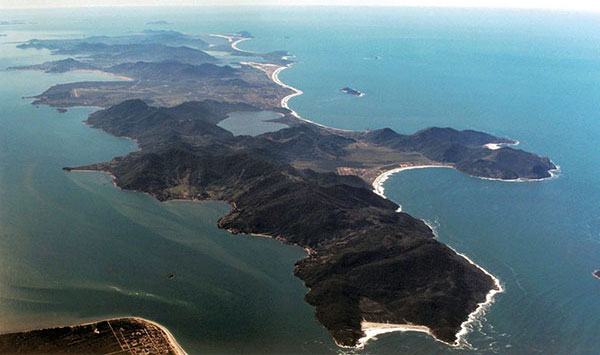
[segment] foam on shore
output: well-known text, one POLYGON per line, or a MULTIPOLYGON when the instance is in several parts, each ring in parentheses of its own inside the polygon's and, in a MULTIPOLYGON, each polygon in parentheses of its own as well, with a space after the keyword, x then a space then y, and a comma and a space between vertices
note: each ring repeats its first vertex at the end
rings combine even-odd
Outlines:
POLYGON ((527 178, 507 179, 493 178, 485 177, 481 177, 473 176, 475 177, 484 180, 494 181, 511 182, 537 182, 554 179, 559 177, 560 175, 561 170, 560 166, 553 163, 554 164, 556 168, 548 170, 548 173, 551 175, 548 177, 536 179, 527 178))
MULTIPOLYGON (((363 348, 368 341, 372 339, 376 339, 377 335, 393 332, 401 332, 414 331, 427 333, 435 339, 435 340, 454 347, 466 347, 470 345, 466 340, 466 336, 472 328, 472 324, 482 317, 493 303, 496 295, 504 291, 499 279, 479 265, 474 262, 466 255, 445 244, 457 254, 465 259, 471 264, 479 269, 493 280, 494 286, 486 295, 485 300, 477 305, 476 309, 468 315, 466 320, 461 324, 460 329, 456 334, 456 339, 454 343, 449 343, 436 338, 428 327, 420 325, 407 324, 378 323, 365 321, 361 322, 361 328, 365 335, 364 337, 360 338, 356 348, 363 348)), ((393 169, 384 172, 377 177, 373 183, 374 192, 379 195, 385 198, 383 183, 393 174, 406 170, 424 168, 454 168, 453 166, 445 165, 417 165, 413 166, 406 166, 393 169)), ((437 238, 437 230, 429 223, 425 219, 423 221, 432 231, 437 238)), ((398 212, 402 211, 400 206, 398 212)))
MULTIPOLYGON (((423 165, 403 166, 385 171, 376 177, 372 184, 373 188, 373 192, 382 197, 387 198, 384 194, 384 188, 383 184, 393 174, 407 170, 426 168, 448 168, 455 169, 455 167, 451 165, 433 164, 423 165)), ((559 178, 561 169, 559 165, 553 164, 557 167, 554 169, 548 170, 550 177, 548 177, 537 179, 522 178, 512 179, 505 179, 484 177, 469 175, 469 176, 483 180, 509 182, 536 182, 559 178)), ((401 210, 401 205, 399 208, 399 213, 401 210)))
POLYGON ((478 304, 476 309, 468 315, 467 319, 461 324, 459 332, 456 333, 456 339, 454 343, 449 343, 438 338, 434 335, 429 327, 420 325, 369 322, 364 319, 361 323, 361 329, 365 335, 358 342, 355 348, 362 349, 371 340, 377 340, 378 335, 395 332, 420 332, 428 334, 437 341, 452 347, 468 347, 471 345, 467 342, 466 337, 475 322, 482 317, 493 303, 496 295, 505 291, 498 279, 486 270, 474 262, 464 254, 457 252, 454 248, 449 247, 455 252, 490 277, 494 283, 494 288, 489 291, 486 296, 485 301, 478 304))
POLYGON ((485 301, 478 304, 476 309, 468 315, 468 318, 462 323, 459 331, 456 335, 456 340, 453 346, 459 346, 470 345, 466 340, 466 336, 472 328, 472 324, 482 317, 489 308, 494 302, 495 294, 501 293, 505 290, 500 281, 500 280, 482 267, 474 262, 466 255, 457 251, 453 247, 446 245, 459 255, 466 259, 471 264, 478 268, 492 279, 494 283, 494 287, 487 293, 485 301))
POLYGON ((420 332, 428 334, 438 341, 451 346, 454 345, 436 338, 428 327, 424 326, 409 324, 380 323, 374 322, 369 322, 365 320, 361 320, 361 328, 365 336, 359 339, 356 348, 361 349, 371 340, 377 340, 377 336, 382 334, 394 332, 420 332))

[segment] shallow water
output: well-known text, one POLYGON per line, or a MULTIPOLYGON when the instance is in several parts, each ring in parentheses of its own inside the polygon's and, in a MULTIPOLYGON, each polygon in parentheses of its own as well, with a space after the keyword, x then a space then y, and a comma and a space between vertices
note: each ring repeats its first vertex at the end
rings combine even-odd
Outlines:
MULTIPOLYGON (((326 125, 349 129, 389 127, 407 134, 431 125, 478 129, 521 141, 518 147, 548 156, 563 169, 559 178, 536 183, 507 183, 475 179, 450 169, 418 169, 395 174, 385 184, 386 195, 401 204, 404 211, 431 222, 441 239, 499 277, 506 289, 467 338, 476 350, 447 348, 421 333, 384 334, 361 353, 383 354, 404 352, 425 354, 455 352, 599 354, 600 304, 597 300, 600 284, 590 273, 600 267, 600 192, 598 188, 600 150, 600 21, 597 15, 527 11, 392 9, 226 9, 222 8, 123 10, 114 18, 112 10, 4 12, 3 17, 37 22, 29 25, 0 26, 0 42, 91 34, 120 34, 145 28, 148 21, 163 19, 173 24, 166 27, 194 34, 248 30, 257 38, 239 44, 242 49, 267 51, 285 49, 296 55, 297 64, 280 74, 280 79, 305 93, 290 100, 289 106, 304 117, 326 125), (367 93, 360 99, 338 92, 345 85, 367 93)), ((0 331, 71 323, 86 319, 129 314, 153 319, 167 326, 189 352, 319 353, 339 351, 314 319, 312 308, 302 300, 306 288, 292 274, 293 264, 305 251, 266 239, 230 235, 217 229, 214 223, 229 207, 216 203, 158 202, 146 195, 116 190, 105 175, 90 173, 63 173, 60 167, 103 161, 135 149, 134 144, 80 124, 91 108, 75 108, 62 115, 47 107, 35 108, 20 96, 37 94, 53 84, 100 77, 91 73, 45 74, 34 72, 1 72, 0 105, 0 331)), ((0 67, 48 60, 47 51, 17 50, 13 44, 1 44, 0 67)))

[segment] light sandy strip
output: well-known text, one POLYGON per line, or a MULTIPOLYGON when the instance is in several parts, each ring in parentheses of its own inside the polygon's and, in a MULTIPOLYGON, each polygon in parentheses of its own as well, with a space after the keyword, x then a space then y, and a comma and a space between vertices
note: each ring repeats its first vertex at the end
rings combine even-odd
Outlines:
MULTIPOLYGON (((494 286, 486 295, 485 301, 478 304, 476 309, 468 315, 467 319, 462 323, 460 329, 456 335, 456 341, 453 343, 448 343, 436 338, 428 327, 420 325, 380 323, 365 321, 361 322, 361 328, 365 335, 358 341, 357 348, 362 348, 370 339, 376 339, 376 336, 384 333, 414 331, 427 333, 437 340, 450 346, 457 347, 469 344, 466 340, 466 336, 472 328, 471 325, 484 315, 486 310, 493 304, 495 295, 504 291, 499 279, 479 265, 474 262, 464 254, 460 253, 453 248, 448 246, 451 249, 458 255, 464 258, 471 264, 478 268, 493 280, 494 286)), ((401 167, 384 172, 377 177, 373 183, 374 192, 385 198, 383 184, 392 174, 406 170, 424 168, 455 168, 447 165, 416 165, 401 167)))

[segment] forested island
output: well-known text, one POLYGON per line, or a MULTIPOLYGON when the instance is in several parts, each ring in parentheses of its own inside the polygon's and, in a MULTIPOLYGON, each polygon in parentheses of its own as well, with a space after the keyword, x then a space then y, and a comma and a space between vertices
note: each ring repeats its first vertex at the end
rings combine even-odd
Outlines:
POLYGON ((73 57, 39 65, 11 68, 61 72, 73 70, 97 70, 121 77, 121 81, 72 83, 57 85, 35 97, 34 104, 45 104, 62 108, 74 106, 99 106, 103 109, 90 115, 85 123, 117 136, 135 139, 141 150, 110 161, 76 167, 64 167, 65 171, 94 170, 112 174, 115 185, 123 189, 148 193, 162 201, 177 199, 226 201, 232 205, 231 211, 217 222, 219 227, 230 232, 268 236, 306 249, 307 256, 296 263, 294 273, 308 286, 306 301, 315 307, 316 315, 338 345, 351 347, 363 345, 367 325, 387 323, 424 329, 437 339, 451 345, 457 344, 465 322, 502 287, 493 276, 436 239, 432 231, 424 222, 398 210, 398 205, 372 190, 377 178, 390 170, 413 166, 443 166, 453 168, 475 177, 502 180, 536 180, 551 177, 555 166, 548 158, 505 146, 516 143, 509 139, 469 130, 459 131, 449 128, 428 128, 406 136, 387 128, 370 131, 347 131, 318 125, 304 119, 287 107, 287 100, 299 92, 280 82, 276 75, 290 64, 286 52, 252 53, 252 58, 261 57, 263 62, 243 62, 247 52, 240 51, 235 44, 252 37, 247 31, 231 35, 193 36, 171 31, 146 31, 142 33, 116 37, 102 36, 68 40, 34 40, 21 44, 20 48, 46 48, 57 54, 73 57), (217 125, 233 112, 256 112, 264 110, 278 111, 287 128, 254 136, 235 135, 217 125), (210 49, 230 53, 227 64, 204 51, 210 49), (500 149, 488 149, 489 144, 501 144, 500 149))

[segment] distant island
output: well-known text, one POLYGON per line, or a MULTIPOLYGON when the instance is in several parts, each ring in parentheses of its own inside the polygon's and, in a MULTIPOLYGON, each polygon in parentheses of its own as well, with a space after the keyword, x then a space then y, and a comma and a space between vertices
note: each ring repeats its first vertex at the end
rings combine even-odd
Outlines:
POLYGON ((98 70, 119 77, 120 81, 59 84, 36 96, 33 104, 44 104, 56 107, 97 106, 104 108, 89 115, 86 123, 116 136, 136 139, 140 150, 107 162, 75 167, 64 167, 64 171, 93 170, 111 174, 114 184, 123 189, 148 193, 162 201, 174 199, 227 201, 233 209, 216 223, 228 232, 267 236, 305 249, 308 255, 296 263, 294 273, 308 286, 306 301, 315 307, 316 317, 340 347, 361 347, 382 329, 425 331, 446 345, 458 345, 472 322, 503 288, 498 279, 463 255, 436 240, 432 230, 422 221, 398 210, 399 206, 383 195, 382 181, 389 173, 415 167, 434 166, 452 168, 478 178, 515 181, 538 180, 551 177, 556 167, 548 158, 508 147, 516 141, 475 131, 432 127, 406 136, 387 128, 371 131, 348 131, 322 126, 307 120, 288 108, 288 99, 302 92, 281 82, 277 75, 291 65, 287 52, 253 53, 240 50, 236 45, 253 37, 245 31, 230 35, 213 34, 202 38, 171 31, 145 31, 139 34, 115 37, 102 36, 68 40, 32 40, 18 46, 22 48, 44 48, 73 58, 36 65, 12 68, 16 70, 98 70), (264 110, 279 112, 285 128, 255 136, 233 134, 217 125, 233 112, 256 112, 264 110), (239 67, 224 65, 203 50, 227 51, 233 57, 263 58, 261 62, 241 61, 239 67))
POLYGON ((163 20, 159 20, 155 21, 150 21, 145 24, 147 25, 167 25, 171 24, 167 21, 163 20))
POLYGON ((364 93, 355 89, 353 89, 349 87, 343 87, 345 88, 340 89, 340 91, 345 93, 359 97, 361 97, 365 95, 364 93))
POLYGON ((7 25, 22 25, 27 24, 29 23, 21 20, 0 20, 0 26, 7 25))
POLYGON ((599 279, 600 279, 600 270, 596 270, 591 274, 595 277, 599 279))

